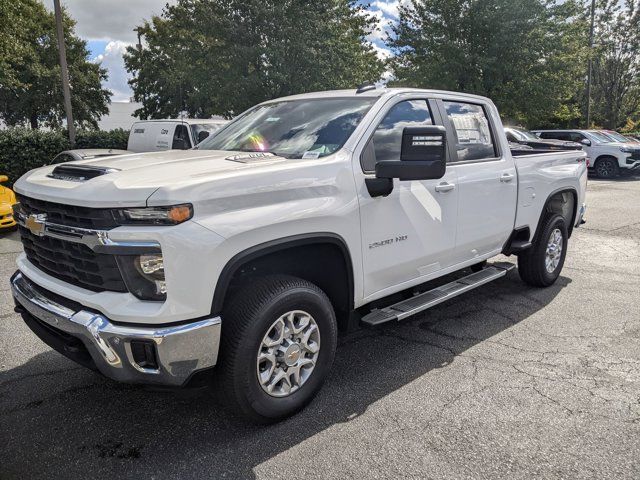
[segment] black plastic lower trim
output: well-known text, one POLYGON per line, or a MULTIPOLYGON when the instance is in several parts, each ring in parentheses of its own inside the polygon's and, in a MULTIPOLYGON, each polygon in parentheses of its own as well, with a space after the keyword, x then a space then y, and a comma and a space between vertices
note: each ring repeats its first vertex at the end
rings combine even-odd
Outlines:
POLYGON ((38 319, 22 308, 20 313, 25 323, 32 331, 37 336, 46 344, 53 349, 75 362, 92 370, 98 371, 94 362, 84 344, 80 339, 52 327, 38 319))

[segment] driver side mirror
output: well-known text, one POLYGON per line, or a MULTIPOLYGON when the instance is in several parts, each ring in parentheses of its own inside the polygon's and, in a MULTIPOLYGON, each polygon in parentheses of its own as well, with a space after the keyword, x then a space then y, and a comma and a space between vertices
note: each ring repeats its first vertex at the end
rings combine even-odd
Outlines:
POLYGON ((376 179, 366 179, 367 188, 372 196, 385 196, 392 192, 394 178, 401 180, 417 180, 438 179, 444 176, 446 168, 446 153, 447 149, 446 130, 443 126, 405 127, 403 131, 401 148, 400 161, 392 160, 383 160, 376 163, 375 168, 376 179))
POLYGON ((591 146, 592 143, 591 142, 589 139, 583 139, 579 142, 582 144, 586 146, 591 146))

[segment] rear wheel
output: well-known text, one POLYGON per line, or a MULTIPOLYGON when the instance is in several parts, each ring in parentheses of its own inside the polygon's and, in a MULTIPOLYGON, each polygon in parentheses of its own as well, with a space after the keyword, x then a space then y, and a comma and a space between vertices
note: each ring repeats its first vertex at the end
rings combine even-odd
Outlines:
POLYGON ((617 160, 612 158, 604 158, 598 160, 595 165, 595 169, 596 173, 599 178, 613 178, 619 175, 619 166, 617 160))
POLYGON ((565 219, 560 214, 549 214, 541 226, 540 234, 532 247, 518 256, 518 269, 521 279, 526 283, 533 286, 544 287, 552 285, 559 276, 563 266, 566 254, 568 235, 565 219))
POLYGON ((331 367, 337 342, 337 326, 334 311, 328 298, 316 285, 301 279, 289 276, 268 276, 253 281, 238 291, 223 314, 223 325, 221 359, 221 378, 227 404, 255 422, 266 423, 276 421, 295 413, 306 405, 319 390, 331 367))

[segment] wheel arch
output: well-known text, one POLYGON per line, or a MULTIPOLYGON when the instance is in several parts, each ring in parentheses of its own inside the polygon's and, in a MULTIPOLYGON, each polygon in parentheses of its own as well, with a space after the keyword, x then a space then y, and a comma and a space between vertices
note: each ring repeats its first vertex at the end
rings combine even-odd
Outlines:
POLYGON ((618 165, 619 161, 618 158, 614 155, 609 153, 605 153, 596 157, 593 163, 593 164, 595 168, 596 163, 602 160, 609 159, 614 160, 618 165))
POLYGON ((320 232, 283 237, 251 247, 233 256, 224 267, 217 281, 212 302, 212 314, 218 315, 222 313, 226 301, 233 292, 234 288, 250 277, 275 273, 288 274, 302 278, 315 284, 324 291, 332 302, 340 327, 345 327, 350 313, 354 307, 354 276, 352 260, 345 240, 335 233, 320 232))
POLYGON ((568 236, 570 237, 573 230, 578 208, 578 195, 577 190, 573 187, 563 187, 553 191, 549 194, 542 210, 532 239, 532 243, 536 242, 540 233, 543 220, 548 213, 557 213, 563 216, 567 225, 568 236), (566 200, 570 197, 572 201, 566 200))

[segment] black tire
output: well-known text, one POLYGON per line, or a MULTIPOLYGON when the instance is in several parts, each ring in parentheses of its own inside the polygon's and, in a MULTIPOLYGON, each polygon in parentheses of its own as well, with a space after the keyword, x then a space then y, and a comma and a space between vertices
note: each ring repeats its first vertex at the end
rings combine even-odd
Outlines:
POLYGON ((470 270, 474 273, 478 272, 482 270, 486 267, 487 261, 485 260, 483 261, 478 263, 470 266, 470 270))
POLYGON ((322 290, 312 283, 292 276, 274 275, 254 279, 236 292, 223 313, 222 339, 219 365, 220 369, 219 386, 223 391, 225 403, 242 415, 257 423, 271 423, 292 415, 310 402, 322 385, 333 363, 337 341, 337 324, 332 304, 322 290), (259 382, 256 367, 258 350, 264 337, 277 319, 291 310, 303 310, 313 317, 320 333, 320 348, 315 366, 307 380, 295 391, 284 397, 275 397, 265 392, 259 382))
POLYGON ((595 170, 597 177, 605 179, 614 178, 619 175, 619 167, 617 159, 611 158, 604 158, 597 160, 595 166, 595 170))
POLYGON ((568 234, 567 227, 564 218, 558 214, 548 214, 545 218, 540 227, 540 233, 537 239, 532 246, 526 251, 519 254, 518 259, 518 269, 521 279, 527 284, 538 287, 547 287, 553 284, 557 279, 562 269, 565 259, 567 250, 568 234), (545 262, 547 254, 547 247, 552 234, 555 230, 559 230, 562 237, 562 248, 557 266, 550 273, 547 269, 545 262))

